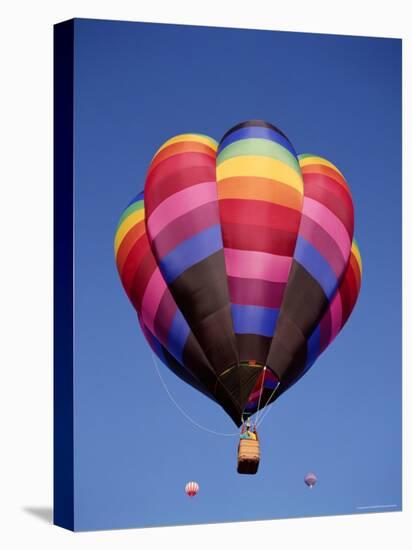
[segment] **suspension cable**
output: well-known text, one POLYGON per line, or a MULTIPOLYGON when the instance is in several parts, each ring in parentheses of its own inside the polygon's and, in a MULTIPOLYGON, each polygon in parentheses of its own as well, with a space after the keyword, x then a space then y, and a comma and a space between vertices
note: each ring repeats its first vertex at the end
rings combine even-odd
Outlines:
POLYGON ((219 432, 211 429, 200 424, 196 421, 188 414, 186 413, 176 401, 169 390, 164 380, 158 367, 155 355, 152 352, 152 358, 156 371, 167 394, 171 401, 179 411, 187 420, 200 429, 218 436, 236 437, 240 436, 238 432, 231 433, 219 432))
POLYGON ((272 392, 265 404, 263 408, 265 408, 266 409, 262 415, 260 421, 260 426, 267 415, 268 413, 271 409, 267 407, 270 402, 272 398, 275 394, 277 390, 280 385, 280 382, 278 382, 278 383, 272 392))
POLYGON ((254 423, 256 428, 258 421, 260 410, 260 405, 263 391, 265 375, 266 375, 266 364, 263 369, 262 376, 262 380, 259 397, 257 410, 256 413, 256 418, 254 423))

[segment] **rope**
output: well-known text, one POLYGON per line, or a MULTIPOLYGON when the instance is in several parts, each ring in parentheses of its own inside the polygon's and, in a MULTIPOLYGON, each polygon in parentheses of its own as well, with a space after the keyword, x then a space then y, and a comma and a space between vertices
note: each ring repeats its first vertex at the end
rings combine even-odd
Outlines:
POLYGON ((266 408, 266 407, 276 392, 279 386, 280 386, 280 382, 279 381, 277 385, 274 389, 266 402, 266 403, 264 407, 266 409, 261 418, 260 423, 261 425, 268 412, 272 409, 266 408))
POLYGON ((152 353, 152 357, 153 361, 156 371, 167 394, 170 399, 175 406, 184 417, 190 422, 197 427, 207 432, 220 436, 235 437, 233 436, 239 437, 239 432, 231 433, 219 432, 211 429, 200 424, 187 414, 180 406, 173 397, 168 388, 162 376, 157 364, 156 359, 154 354, 152 353))
POLYGON ((266 373, 266 364, 263 369, 262 383, 261 384, 260 392, 257 410, 256 412, 255 427, 256 428, 258 421, 259 416, 261 399, 263 391, 264 381, 266 373))

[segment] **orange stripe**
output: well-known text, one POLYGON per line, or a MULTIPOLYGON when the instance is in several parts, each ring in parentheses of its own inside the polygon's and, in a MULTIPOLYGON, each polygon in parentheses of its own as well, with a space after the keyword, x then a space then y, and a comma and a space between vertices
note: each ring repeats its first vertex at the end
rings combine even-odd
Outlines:
POLYGON ((353 253, 352 253, 350 257, 350 264, 354 274, 355 280, 357 287, 357 291, 358 293, 361 285, 361 275, 358 262, 357 259, 353 253))
POLYGON ((228 199, 237 199, 260 200, 292 208, 300 211, 302 207, 303 195, 297 190, 288 185, 282 183, 268 178, 256 177, 248 177, 237 177, 227 178, 219 181, 217 187, 219 200, 228 199))
POLYGON ((126 234, 121 243, 119 247, 118 252, 116 258, 116 262, 119 272, 122 273, 123 267, 126 261, 130 251, 133 246, 138 240, 146 231, 144 219, 131 228, 126 234))
POLYGON ((318 173, 323 174, 332 178, 343 186, 350 195, 350 190, 348 185, 346 182, 338 172, 327 166, 318 164, 312 164, 301 167, 302 174, 311 173, 315 174, 318 173))
POLYGON ((194 152, 199 153, 204 153, 209 155, 213 158, 217 157, 216 156, 216 152, 210 147, 204 144, 196 142, 190 141, 182 142, 174 143, 161 150, 153 159, 150 166, 149 171, 156 167, 160 162, 174 155, 183 153, 187 152, 188 153, 194 152))

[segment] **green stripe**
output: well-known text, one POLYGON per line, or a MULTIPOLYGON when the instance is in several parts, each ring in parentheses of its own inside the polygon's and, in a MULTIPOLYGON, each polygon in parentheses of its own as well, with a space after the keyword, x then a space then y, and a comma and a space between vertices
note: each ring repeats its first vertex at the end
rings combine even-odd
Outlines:
POLYGON ((298 155, 298 159, 299 161, 309 157, 316 157, 316 155, 308 153, 304 153, 306 154, 300 154, 298 155))
POLYGON ((301 173, 298 161, 288 150, 281 145, 270 140, 258 138, 252 138, 248 139, 244 139, 234 142, 223 149, 217 158, 217 166, 228 159, 240 156, 260 156, 269 157, 280 161, 287 165, 294 170, 301 176, 301 173))
POLYGON ((139 200, 130 205, 122 214, 117 226, 117 230, 126 218, 133 213, 144 208, 144 202, 143 200, 139 200))

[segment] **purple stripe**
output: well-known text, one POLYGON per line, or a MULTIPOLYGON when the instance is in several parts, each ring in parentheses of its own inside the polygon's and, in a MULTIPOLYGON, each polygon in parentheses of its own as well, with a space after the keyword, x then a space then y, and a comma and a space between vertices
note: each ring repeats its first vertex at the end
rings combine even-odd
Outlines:
POLYGON ((272 308, 280 308, 285 287, 285 283, 278 283, 262 280, 233 277, 228 276, 229 291, 231 302, 235 304, 260 306, 272 308))
POLYGON ((306 240, 299 236, 297 240, 296 247, 294 255, 294 259, 302 265, 319 284, 325 292, 326 297, 330 300, 336 291, 338 285, 338 281, 331 267, 324 257, 306 240))

